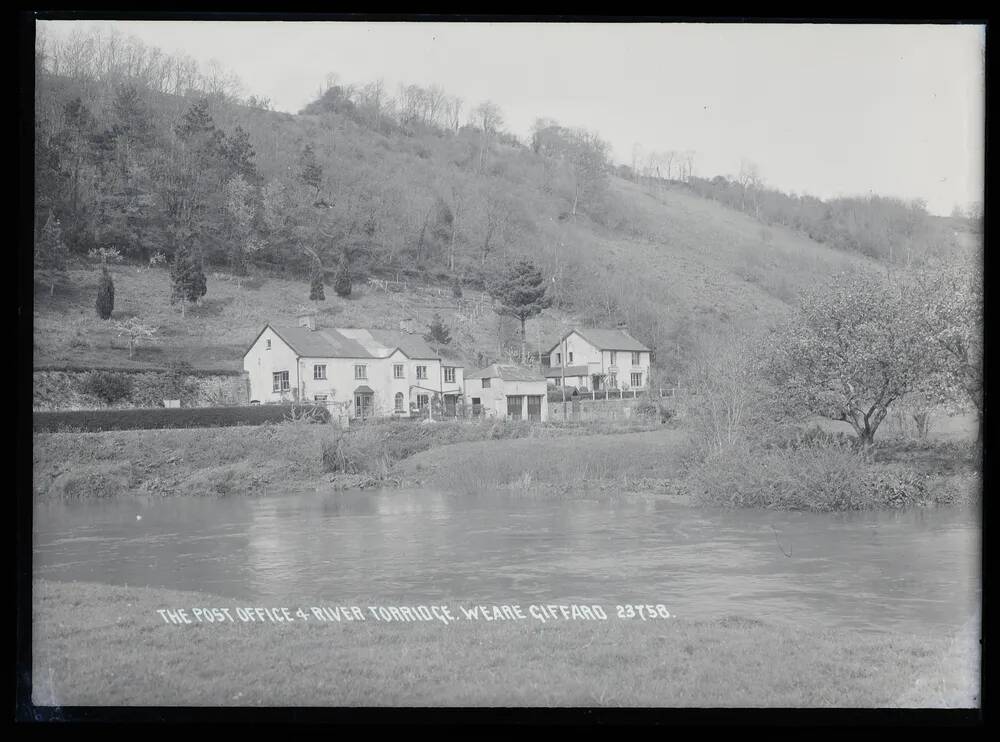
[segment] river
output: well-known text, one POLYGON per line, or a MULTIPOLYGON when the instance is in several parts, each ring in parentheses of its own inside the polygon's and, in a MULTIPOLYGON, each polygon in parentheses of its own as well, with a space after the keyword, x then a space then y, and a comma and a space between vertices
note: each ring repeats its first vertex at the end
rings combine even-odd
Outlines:
POLYGON ((524 496, 456 495, 424 490, 391 490, 378 492, 307 492, 279 496, 212 499, 169 498, 37 504, 34 515, 34 572, 40 578, 208 592, 235 600, 278 605, 328 604, 411 605, 450 601, 528 605, 533 603, 664 604, 677 618, 708 619, 737 615, 793 625, 921 632, 956 631, 977 611, 980 600, 981 531, 977 512, 947 509, 845 514, 702 510, 649 499, 585 497, 563 500, 524 496))

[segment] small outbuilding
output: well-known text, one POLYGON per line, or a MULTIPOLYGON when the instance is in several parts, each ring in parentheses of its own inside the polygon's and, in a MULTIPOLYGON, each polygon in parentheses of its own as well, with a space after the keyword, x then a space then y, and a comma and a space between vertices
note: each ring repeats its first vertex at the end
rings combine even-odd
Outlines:
POLYGON ((543 422, 548 421, 547 382, 544 376, 532 369, 510 364, 497 363, 466 375, 464 380, 466 402, 473 416, 494 416, 507 419, 543 422))

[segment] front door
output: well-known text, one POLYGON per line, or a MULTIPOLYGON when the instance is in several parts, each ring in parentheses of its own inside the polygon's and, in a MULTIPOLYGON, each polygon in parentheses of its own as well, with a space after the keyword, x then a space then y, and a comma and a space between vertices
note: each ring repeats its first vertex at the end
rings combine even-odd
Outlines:
POLYGON ((445 415, 448 417, 456 417, 456 395, 449 394, 444 396, 445 406, 445 415))
POLYGON ((366 419, 372 416, 372 407, 373 395, 368 393, 355 393, 355 417, 359 419, 366 419))
POLYGON ((507 410, 509 417, 513 420, 522 420, 522 395, 509 395, 507 398, 507 410))

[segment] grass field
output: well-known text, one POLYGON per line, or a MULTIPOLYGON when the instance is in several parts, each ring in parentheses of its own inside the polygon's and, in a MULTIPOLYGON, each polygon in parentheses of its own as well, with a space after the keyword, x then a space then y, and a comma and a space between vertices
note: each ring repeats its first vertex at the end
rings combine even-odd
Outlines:
MULTIPOLYGON (((32 699, 36 705, 347 706, 484 706, 895 707, 976 707, 979 679, 975 629, 954 637, 789 629, 737 616, 710 622, 621 619, 607 606, 608 621, 550 621, 415 623, 344 622, 246 623, 167 625, 156 611, 165 608, 236 608, 250 605, 210 595, 143 588, 35 581, 33 601, 32 699)), ((330 605, 319 598, 300 607, 330 605)), ((449 603, 456 614, 461 601, 449 603)))
POLYGON ((457 492, 474 492, 495 488, 517 489, 523 491, 570 494, 577 491, 604 488, 626 490, 654 488, 669 493, 669 482, 680 477, 687 434, 680 430, 664 428, 654 431, 540 439, 468 442, 435 448, 405 460, 396 468, 396 473, 403 481, 457 492))

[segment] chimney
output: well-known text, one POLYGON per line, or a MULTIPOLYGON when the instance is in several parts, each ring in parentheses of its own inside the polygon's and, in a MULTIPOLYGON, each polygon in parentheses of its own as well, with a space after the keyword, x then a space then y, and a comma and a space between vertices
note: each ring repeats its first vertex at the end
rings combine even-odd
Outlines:
POLYGON ((629 330, 629 326, 627 321, 617 321, 617 329, 627 334, 629 330))
POLYGON ((308 308, 301 310, 298 314, 298 327, 304 327, 313 332, 316 328, 316 311, 308 308))

